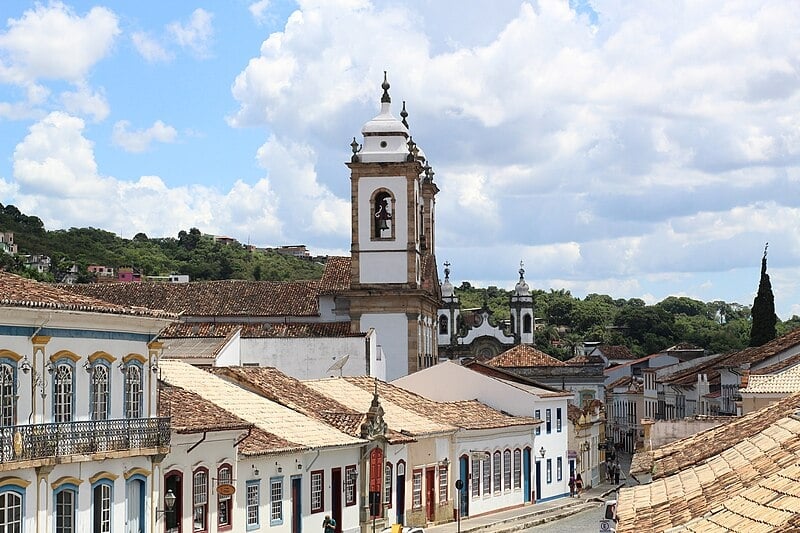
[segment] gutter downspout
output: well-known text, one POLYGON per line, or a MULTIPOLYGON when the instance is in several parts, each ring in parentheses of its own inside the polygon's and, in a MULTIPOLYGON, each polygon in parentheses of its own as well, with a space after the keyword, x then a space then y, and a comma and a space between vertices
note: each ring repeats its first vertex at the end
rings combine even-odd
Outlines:
POLYGON ((188 454, 189 453, 203 442, 206 440, 207 432, 208 431, 204 431, 202 439, 188 448, 186 453, 188 454))
POLYGON ((238 448, 238 447, 241 443, 242 442, 251 435, 253 428, 252 424, 248 429, 248 432, 244 435, 238 440, 234 443, 234 448, 238 448))

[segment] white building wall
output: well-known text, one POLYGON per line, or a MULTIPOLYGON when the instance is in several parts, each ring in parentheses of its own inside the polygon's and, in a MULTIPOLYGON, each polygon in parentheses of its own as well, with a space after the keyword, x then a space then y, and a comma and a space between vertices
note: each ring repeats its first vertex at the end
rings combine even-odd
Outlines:
POLYGON ((360 276, 359 281, 366 284, 377 283, 405 283, 407 279, 407 255, 406 251, 385 251, 372 253, 362 250, 359 255, 360 267, 360 276))
POLYGON ((372 328, 379 333, 378 347, 382 349, 386 371, 386 380, 392 380, 408 374, 408 319, 405 313, 394 313, 376 314, 368 313, 362 315, 360 319, 360 330, 372 328))
MULTIPOLYGON (((408 219, 407 208, 409 199, 407 193, 405 176, 391 176, 387 177, 360 177, 358 188, 358 216, 360 221, 369 221, 369 223, 359 223, 359 249, 363 260, 363 251, 386 250, 405 250, 407 245, 408 219), (395 239, 391 240, 384 239, 378 240, 372 240, 371 235, 372 222, 371 201, 373 193, 379 189, 386 189, 394 195, 394 210, 391 214, 395 232, 395 239)), ((398 282, 404 282, 407 276, 403 276, 398 282)), ((360 270, 364 271, 363 264, 360 270)))
MULTIPOLYGON (((328 377, 335 374, 326 372, 333 364, 344 356, 349 355, 348 361, 342 369, 342 375, 351 376, 368 374, 366 353, 368 343, 363 335, 355 337, 327 338, 246 338, 241 340, 241 365, 254 364, 279 368, 284 373, 298 379, 312 379, 328 377)), ((339 375, 337 370, 335 376, 339 375)))

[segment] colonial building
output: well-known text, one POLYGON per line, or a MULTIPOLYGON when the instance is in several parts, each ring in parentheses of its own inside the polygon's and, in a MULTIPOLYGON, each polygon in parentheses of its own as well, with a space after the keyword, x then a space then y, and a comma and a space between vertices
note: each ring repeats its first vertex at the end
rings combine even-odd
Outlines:
POLYGON ((152 501, 160 486, 156 472, 170 446, 169 419, 157 417, 157 376, 161 346, 154 338, 174 316, 148 310, 127 308, 64 291, 0 271, 0 471, 0 530, 11 532, 125 531, 136 533, 155 531, 155 512, 152 501))

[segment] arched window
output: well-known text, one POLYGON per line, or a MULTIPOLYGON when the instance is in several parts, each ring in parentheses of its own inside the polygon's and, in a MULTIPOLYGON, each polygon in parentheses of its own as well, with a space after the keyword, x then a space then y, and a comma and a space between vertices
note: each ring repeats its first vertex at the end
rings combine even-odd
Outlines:
POLYGON ((202 468, 195 471, 193 475, 193 532, 206 531, 208 528, 208 469, 202 468))
POLYGON ((10 489, 0 492, 0 530, 4 533, 21 533, 22 529, 23 515, 22 494, 15 489, 10 489))
POLYGON ((447 315, 440 315, 439 320, 439 335, 447 335, 449 332, 449 321, 447 315))
POLYGON ((142 418, 142 370, 140 365, 135 362, 128 362, 125 367, 125 417, 130 419, 133 418, 142 418))
POLYGON ((53 383, 53 397, 54 419, 55 423, 67 422, 71 421, 73 417, 73 393, 74 385, 73 378, 74 374, 72 365, 67 362, 60 362, 55 365, 53 383))
POLYGON ((392 505, 392 485, 393 467, 390 462, 386 462, 384 470, 384 496, 383 501, 387 508, 390 508, 392 505))
POLYGON ((170 490, 176 498, 174 506, 172 511, 164 514, 165 530, 168 533, 180 533, 182 528, 183 506, 182 473, 179 470, 166 473, 164 485, 164 493, 161 497, 163 506, 164 497, 170 490))
MULTIPOLYGON (((217 490, 218 498, 218 509, 217 518, 219 528, 230 528, 232 525, 232 495, 228 494, 222 495, 217 490)), ((217 477, 217 486, 222 485, 232 484, 232 467, 228 464, 223 464, 218 468, 217 477)))
POLYGON ((75 485, 67 485, 58 489, 55 493, 55 533, 75 533, 76 516, 77 491, 75 485))
POLYGON ((514 316, 513 313, 510 317, 510 329, 511 333, 514 333, 516 328, 516 325, 514 316))
POLYGON ((512 480, 512 456, 510 450, 506 449, 503 453, 503 485, 505 490, 507 491, 511 490, 512 480))
POLYGON ((501 451, 495 451, 493 455, 492 474, 493 491, 496 493, 502 491, 502 474, 501 451))
POLYGON ((93 526, 92 533, 110 533, 112 521, 112 485, 110 481, 106 479, 93 485, 92 490, 92 502, 93 518, 92 522, 93 526))
POLYGON ((104 364, 97 362, 90 367, 91 377, 90 408, 91 415, 93 420, 105 420, 109 418, 109 368, 104 364))
POLYGON ((144 533, 145 523, 144 513, 145 495, 145 477, 140 474, 136 474, 128 479, 126 483, 126 509, 127 531, 131 533, 144 533))
POLYGON ((373 195, 372 206, 372 239, 393 239, 395 235, 393 215, 394 215, 394 198, 387 190, 380 190, 373 195))
POLYGON ((526 313, 523 317, 522 332, 525 333, 531 333, 532 331, 532 322, 531 315, 526 313))
POLYGON ((16 425, 16 404, 15 383, 16 365, 9 363, 7 360, 0 363, 0 426, 5 427, 10 427, 16 425))

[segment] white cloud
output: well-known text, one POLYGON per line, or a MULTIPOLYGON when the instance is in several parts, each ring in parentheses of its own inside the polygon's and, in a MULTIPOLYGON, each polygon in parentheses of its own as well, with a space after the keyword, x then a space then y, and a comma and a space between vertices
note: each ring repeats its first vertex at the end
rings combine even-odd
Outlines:
POLYGON ((270 0, 259 0, 251 4, 250 4, 248 8, 251 14, 255 20, 259 23, 263 23, 266 19, 266 13, 270 5, 270 0))
POLYGON ((176 235, 179 230, 194 226, 201 227, 208 232, 238 234, 247 229, 258 242, 281 242, 281 222, 276 213, 277 200, 267 180, 263 179, 252 186, 238 180, 227 193, 210 187, 198 185, 168 187, 159 176, 143 176, 133 180, 125 180, 103 175, 98 171, 91 142, 84 138, 84 120, 55 111, 32 126, 28 135, 16 147, 14 154, 14 183, 0 179, 0 193, 9 198, 24 212, 33 213, 42 218, 47 227, 100 227, 129 238, 139 231, 152 235, 176 235))
POLYGON ((199 7, 192 14, 189 20, 186 24, 179 22, 173 22, 167 26, 167 30, 177 44, 184 48, 187 48, 200 57, 208 56, 210 43, 214 32, 212 24, 213 15, 199 7))
POLYGON ((131 35, 131 39, 138 53, 147 61, 151 63, 166 62, 170 61, 173 57, 171 53, 167 51, 159 41, 144 32, 135 32, 131 35))
POLYGON ((52 2, 46 6, 39 4, 27 11, 18 19, 8 19, 8 30, 0 35, 0 80, 9 83, 24 85, 38 79, 55 79, 77 82, 83 80, 91 68, 110 53, 115 38, 120 32, 116 15, 109 9, 102 7, 94 7, 83 17, 76 14, 72 9, 60 2, 52 2))
POLYGON ((110 111, 108 103, 105 96, 104 91, 95 91, 81 83, 76 91, 66 91, 61 94, 64 109, 69 113, 75 115, 82 115, 91 117, 94 122, 101 122, 108 116, 110 111))
POLYGON ((112 135, 112 141, 117 145, 129 152, 140 153, 149 149, 152 142, 172 143, 177 139, 177 131, 172 127, 158 120, 150 127, 143 130, 129 131, 130 122, 122 120, 115 123, 112 135))

